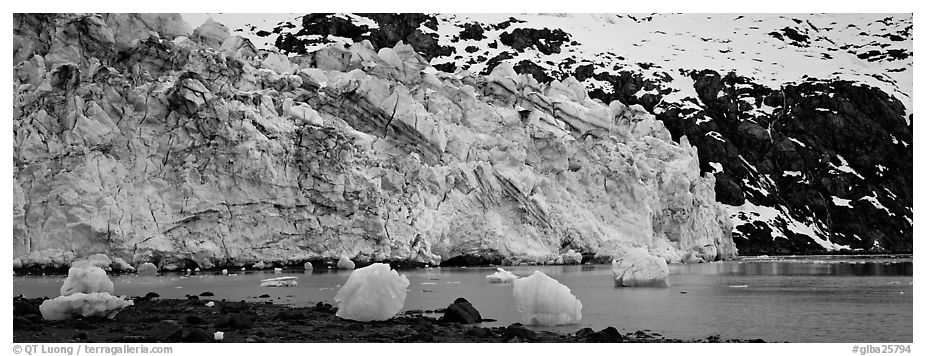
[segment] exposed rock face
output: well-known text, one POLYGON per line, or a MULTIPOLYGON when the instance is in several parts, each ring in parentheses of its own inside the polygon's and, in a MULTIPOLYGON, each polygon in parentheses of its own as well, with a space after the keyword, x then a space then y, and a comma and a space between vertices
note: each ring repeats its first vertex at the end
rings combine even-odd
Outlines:
MULTIPOLYGON (((675 142, 687 137, 698 150, 700 172, 715 174, 717 199, 725 205, 734 222, 734 241, 742 254, 816 253, 837 250, 912 252, 912 114, 907 113, 912 102, 912 18, 909 14, 844 16, 840 15, 739 16, 657 14, 653 16, 605 15, 475 15, 440 14, 428 17, 427 27, 436 30, 437 45, 407 41, 436 68, 447 72, 488 74, 504 63, 544 84, 574 77, 593 99, 641 106, 665 124, 675 142), (728 32, 702 28, 684 28, 686 22, 699 20, 717 23, 728 32), (653 52, 656 58, 643 58, 653 52)), ((338 15, 313 16, 314 21, 342 21, 341 27, 357 26, 389 32, 375 15, 338 15)), ((332 35, 346 36, 328 26, 305 26, 293 39, 316 34, 316 45, 332 35)), ((405 23, 421 18, 422 14, 404 14, 388 20, 405 23)), ((393 46, 396 42, 375 42, 376 48, 393 46)))
POLYGON ((713 174, 700 174, 697 152, 683 137, 676 143, 667 129, 642 107, 594 101, 574 78, 540 85, 533 77, 516 74, 511 65, 500 65, 487 76, 440 74, 408 45, 375 49, 370 42, 333 46, 291 59, 274 52, 257 51, 242 38, 230 37, 218 46, 214 23, 187 38, 189 25, 131 15, 16 15, 14 101, 14 255, 25 265, 65 265, 74 258, 100 252, 138 264, 151 261, 165 269, 247 265, 256 261, 291 262, 347 256, 360 262, 385 261, 438 264, 442 262, 543 263, 577 259, 576 253, 607 260, 635 244, 671 262, 728 258, 736 254, 726 213, 715 200, 713 174), (131 21, 154 24, 144 36, 127 24, 131 21))

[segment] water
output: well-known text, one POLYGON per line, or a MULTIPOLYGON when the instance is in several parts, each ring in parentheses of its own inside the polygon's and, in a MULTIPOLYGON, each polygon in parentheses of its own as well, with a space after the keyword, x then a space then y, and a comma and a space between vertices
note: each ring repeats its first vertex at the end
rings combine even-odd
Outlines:
MULTIPOLYGON (((768 259, 753 259, 689 265, 670 265, 670 288, 614 288, 609 265, 568 266, 520 266, 507 269, 522 277, 539 270, 567 285, 584 304, 580 324, 536 329, 572 332, 584 327, 600 329, 611 325, 624 332, 648 329, 670 338, 693 339, 716 335, 726 338, 757 338, 781 342, 913 342, 913 276, 912 258, 810 256, 768 259)), ((113 276, 117 294, 135 296, 154 291, 166 298, 178 298, 207 291, 214 292, 216 299, 263 301, 258 295, 269 294, 274 302, 305 306, 321 301, 332 302, 337 290, 348 278, 350 271, 316 269, 311 273, 285 271, 281 273, 232 271, 234 276, 208 273, 185 276, 178 274, 157 277, 113 276), (260 279, 297 275, 300 285, 290 288, 259 287, 260 279)), ((431 268, 401 271, 411 281, 404 310, 444 308, 458 297, 465 297, 487 318, 498 319, 483 326, 507 325, 520 321, 512 296, 512 284, 486 284, 484 276, 493 272, 494 268, 431 268)), ((64 276, 34 277, 14 277, 13 294, 30 297, 57 295, 64 276)))

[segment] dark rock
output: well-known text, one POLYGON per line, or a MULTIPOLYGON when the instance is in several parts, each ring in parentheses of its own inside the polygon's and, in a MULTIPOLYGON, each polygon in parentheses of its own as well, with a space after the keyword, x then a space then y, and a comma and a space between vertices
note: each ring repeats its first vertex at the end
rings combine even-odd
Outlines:
POLYGON ((475 337, 478 338, 483 338, 494 337, 493 333, 487 329, 478 327, 474 327, 466 330, 465 334, 469 336, 475 337))
POLYGON ((197 328, 184 328, 182 331, 181 340, 185 342, 205 342, 209 341, 211 337, 203 329, 197 328))
POLYGON ((173 320, 163 320, 153 326, 150 334, 153 339, 159 341, 167 341, 176 336, 179 336, 183 328, 179 323, 173 320))
POLYGON ((214 296, 214 293, 207 291, 205 292, 201 292, 199 296, 206 297, 210 297, 214 296))
POLYGON ((263 294, 261 295, 260 295, 256 298, 268 298, 271 296, 268 294, 263 294))
POLYGON ((273 320, 296 321, 305 320, 307 316, 296 310, 288 309, 280 312, 276 314, 273 318, 273 320))
POLYGON ((33 322, 26 318, 20 316, 16 316, 13 320, 13 329, 20 330, 32 330, 36 326, 33 322))
POLYGON ((144 298, 151 299, 157 298, 161 296, 157 293, 155 292, 149 292, 145 294, 144 298))
POLYGON ((254 318, 252 315, 245 313, 230 313, 220 315, 216 318, 215 325, 218 328, 223 328, 246 329, 251 328, 254 324, 254 318))
POLYGON ((75 329, 82 330, 93 330, 97 328, 97 325, 86 320, 82 319, 77 319, 79 320, 74 321, 73 326, 75 329))
POLYGON ((446 309, 441 319, 442 321, 469 324, 478 323, 482 322, 482 318, 479 312, 475 309, 471 303, 464 298, 458 298, 450 305, 446 309))
POLYGON ((518 323, 514 323, 509 326, 502 331, 502 339, 506 342, 514 338, 518 338, 519 340, 532 341, 537 341, 538 339, 537 334, 533 331, 525 328, 522 324, 518 323))
POLYGON ((184 318, 184 322, 188 324, 193 324, 197 325, 206 324, 206 320, 205 320, 199 316, 195 315, 189 315, 184 318))
POLYGON ((608 327, 597 332, 591 332, 590 328, 581 329, 582 337, 577 331, 576 336, 584 339, 589 342, 602 343, 618 343, 623 342, 623 337, 617 329, 613 327, 608 327))

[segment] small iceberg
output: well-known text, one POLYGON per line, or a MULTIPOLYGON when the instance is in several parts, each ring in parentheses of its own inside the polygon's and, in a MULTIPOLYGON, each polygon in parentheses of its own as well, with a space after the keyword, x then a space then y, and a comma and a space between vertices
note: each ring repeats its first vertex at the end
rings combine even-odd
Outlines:
POLYGON ((512 273, 501 268, 497 268, 497 272, 486 276, 486 280, 490 283, 512 283, 520 278, 516 275, 512 273))
POLYGON ((527 325, 534 325, 549 326, 573 324, 581 320, 582 303, 572 294, 569 288, 540 271, 535 271, 531 276, 514 280, 513 292, 517 309, 521 314, 523 323, 527 325))
POLYGON ((261 280, 260 287, 293 287, 298 284, 297 277, 280 277, 274 278, 261 280))
POLYGON ((341 318, 358 321, 386 320, 392 318, 403 308, 407 293, 406 289, 409 285, 409 281, 404 275, 400 275, 387 264, 375 263, 353 271, 344 285, 338 292, 334 299, 338 306, 337 316, 341 318))
POLYGON ((338 262, 337 263, 337 268, 340 269, 351 270, 355 268, 355 263, 349 259, 345 256, 341 256, 338 262))
POLYGON ((731 286, 727 286, 730 288, 748 288, 748 285, 729 285, 731 286))
POLYGON ((668 267, 664 258, 650 255, 647 250, 640 248, 632 248, 619 260, 612 260, 612 273, 614 278, 615 286, 620 287, 669 287, 668 276, 669 274, 668 267))
POLYGON ((126 307, 134 305, 133 301, 104 292, 96 293, 83 293, 79 292, 70 295, 57 297, 53 299, 46 300, 39 306, 40 312, 44 320, 65 320, 70 319, 74 316, 79 315, 83 317, 97 317, 113 319, 117 313, 126 307))

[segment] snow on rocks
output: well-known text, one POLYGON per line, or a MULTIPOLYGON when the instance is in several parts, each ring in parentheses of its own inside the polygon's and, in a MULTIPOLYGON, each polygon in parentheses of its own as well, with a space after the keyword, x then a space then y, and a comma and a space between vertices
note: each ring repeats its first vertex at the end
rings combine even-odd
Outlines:
POLYGON ((386 320, 396 315, 404 306, 409 280, 403 275, 399 275, 397 271, 391 269, 388 264, 376 263, 353 271, 345 284, 338 292, 335 298, 338 308, 337 316, 346 319, 360 321, 386 320))
POLYGON ((573 324, 581 320, 582 303, 572 294, 569 288, 540 271, 535 271, 531 276, 519 279, 514 282, 513 292, 517 309, 521 314, 522 322, 527 325, 534 325, 549 326, 573 324))
POLYGON ((614 278, 615 286, 620 287, 669 287, 668 276, 669 272, 668 267, 664 258, 650 255, 644 248, 635 248, 630 250, 619 260, 612 260, 612 273, 614 278))
POLYGON ((492 283, 512 283, 520 278, 512 273, 501 268, 497 268, 497 272, 486 276, 487 282, 492 283))

